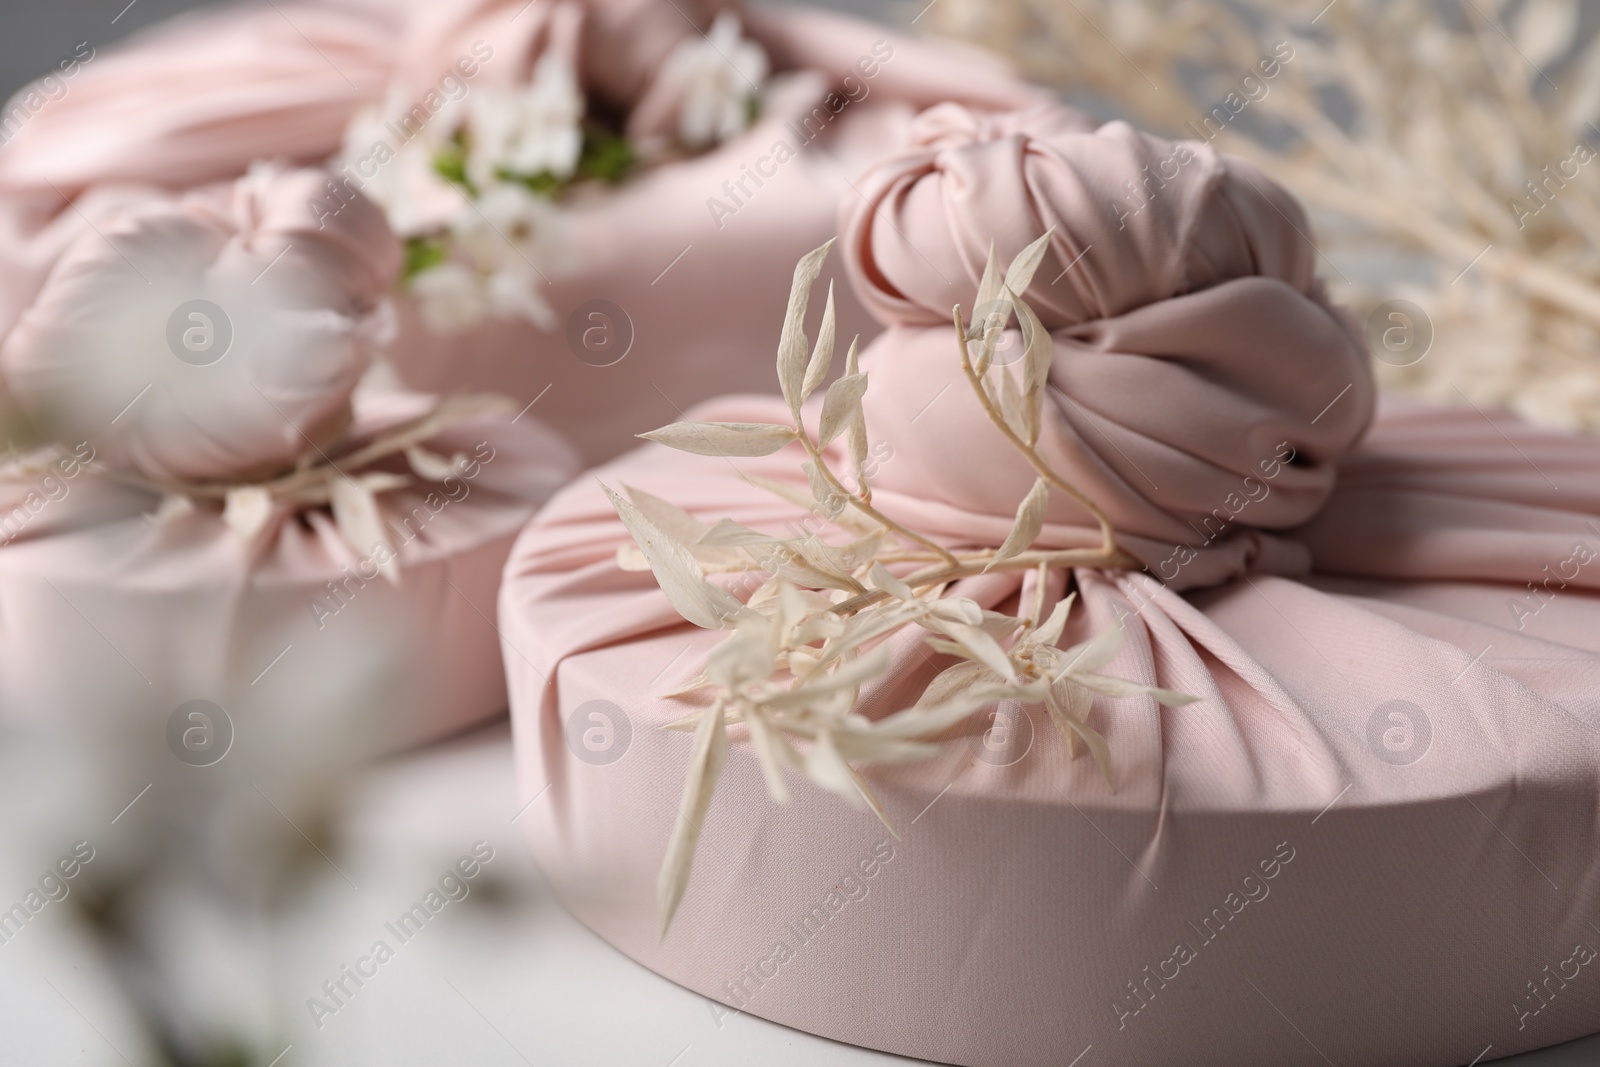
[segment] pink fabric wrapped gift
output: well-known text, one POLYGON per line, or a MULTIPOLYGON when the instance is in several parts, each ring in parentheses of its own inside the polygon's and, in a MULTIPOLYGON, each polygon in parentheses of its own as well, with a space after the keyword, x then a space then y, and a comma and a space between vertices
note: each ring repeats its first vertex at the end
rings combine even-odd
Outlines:
MULTIPOLYGON (((150 184, 173 190, 240 175, 258 158, 317 163, 340 154, 357 159, 377 138, 347 127, 365 110, 396 120, 423 101, 465 107, 486 93, 525 83, 540 58, 556 52, 570 59, 583 90, 642 144, 671 138, 687 89, 677 50, 701 40, 721 9, 742 11, 742 32, 762 48, 774 77, 755 125, 708 150, 648 165, 618 188, 586 189, 565 201, 552 224, 560 245, 548 263, 526 254, 542 274, 522 298, 547 306, 544 325, 495 317, 466 332, 440 334, 424 323, 416 301, 400 301, 401 327, 393 358, 407 384, 430 392, 488 389, 531 401, 593 461, 614 454, 620 443, 716 392, 768 385, 750 355, 770 346, 768 326, 781 307, 782 281, 796 257, 831 233, 836 204, 863 165, 902 138, 914 110, 950 96, 975 106, 1014 108, 1041 95, 974 53, 907 39, 845 16, 802 10, 742 9, 719 0, 566 0, 532 6, 509 0, 451 0, 447 3, 345 0, 339 4, 250 6, 182 20, 82 63, 62 95, 28 116, 0 152, 0 335, 10 328, 68 242, 150 184)), ((841 329, 876 329, 843 285, 839 288, 841 329)), ((481 238, 495 244, 512 228, 490 210, 481 238)), ((383 181, 398 177, 402 164, 389 163, 383 181)))
MULTIPOLYGON (((562 219, 570 260, 537 286, 557 328, 546 332, 521 322, 491 321, 463 335, 439 336, 407 314, 396 359, 405 379, 430 390, 451 382, 498 388, 552 407, 547 415, 592 461, 612 456, 630 436, 678 416, 685 407, 720 392, 771 387, 761 354, 772 346, 771 323, 781 316, 785 281, 796 258, 832 233, 836 206, 862 168, 903 137, 916 109, 951 98, 979 107, 1013 108, 1043 97, 983 59, 940 43, 917 41, 848 17, 818 11, 751 8, 710 0, 691 5, 631 0, 590 0, 582 5, 586 20, 572 45, 580 81, 603 102, 629 114, 628 133, 639 139, 662 133, 676 117, 674 86, 658 74, 676 46, 697 40, 719 9, 742 12, 744 32, 763 49, 776 74, 755 125, 707 152, 651 166, 619 186, 574 199, 562 219)), ((495 49, 479 76, 486 81, 525 80, 533 58, 562 43, 560 4, 508 21, 521 5, 510 0, 472 0, 447 6, 414 31, 422 43, 404 54, 401 67, 412 95, 481 39, 495 49)), ((871 334, 876 328, 841 284, 840 329, 871 334)))
POLYGON ((345 759, 444 733, 495 713, 506 701, 491 612, 499 574, 514 534, 576 467, 576 456, 552 431, 483 402, 358 388, 382 334, 386 297, 399 267, 399 248, 375 206, 362 200, 325 229, 312 227, 302 205, 326 174, 261 166, 242 179, 173 196, 151 194, 68 247, 0 350, 0 369, 16 402, 55 446, 7 457, 0 489, 0 715, 13 723, 111 714, 93 727, 158 743, 167 716, 191 700, 210 701, 253 737, 255 759, 324 730, 345 759))
MULTIPOLYGON (((936 759, 863 770, 900 835, 797 779, 790 805, 773 805, 751 747, 733 743, 680 911, 663 937, 655 889, 693 740, 662 729, 689 709, 665 694, 694 677, 722 635, 686 625, 648 575, 617 567, 628 534, 592 478, 560 492, 515 546, 500 603, 528 839, 568 908, 622 952, 717 1003, 835 1039, 928 1060, 981 1067, 1058 1067, 1062 1064, 1457 1067, 1571 1039, 1596 1028, 1600 900, 1592 861, 1600 805, 1600 443, 1477 412, 1378 406, 1360 338, 1321 292, 1304 214, 1289 196, 1244 162, 1049 108, 991 120, 946 106, 919 118, 912 147, 876 168, 843 207, 843 247, 853 283, 889 329, 863 355, 877 508, 952 547, 999 545, 1034 474, 983 416, 961 375, 951 304, 970 308, 992 237, 1002 262, 1054 226, 1047 254, 1023 295, 1054 337, 1041 451, 1103 507, 1145 570, 1054 572, 1045 602, 1077 591, 1062 648, 1120 623, 1125 641, 1107 673, 1200 698, 1170 709, 1145 696, 1097 698, 1090 720, 1109 742, 1115 788, 1065 747, 1037 708, 951 741, 936 759)), ((652 444, 599 469, 597 479, 662 496, 708 524, 724 517, 772 534, 817 526, 807 511, 740 478, 751 473, 805 487, 794 446, 760 459, 693 458, 652 444)), ((884 681, 865 688, 857 710, 873 719, 912 703, 945 661, 903 642, 884 681)), ((998 572, 957 582, 950 592, 1005 611, 1035 593, 1033 576, 998 572)), ((695 409, 694 420, 784 423, 780 401, 734 396, 695 409)), ((1084 510, 1052 500, 1040 544, 1065 548, 1097 542, 1084 510)))

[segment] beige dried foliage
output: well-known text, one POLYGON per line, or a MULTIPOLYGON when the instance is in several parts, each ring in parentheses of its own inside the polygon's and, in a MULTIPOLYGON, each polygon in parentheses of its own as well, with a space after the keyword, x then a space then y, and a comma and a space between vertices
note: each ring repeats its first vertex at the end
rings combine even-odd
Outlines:
POLYGON ((942 0, 927 12, 935 31, 1005 52, 1032 78, 1104 104, 1153 131, 1190 140, 1212 135, 1217 148, 1249 158, 1309 203, 1318 224, 1317 241, 1336 296, 1370 320, 1383 384, 1449 401, 1508 406, 1543 424, 1600 431, 1600 133, 1600 38, 1578 41, 1579 0, 1447 0, 1441 3, 1395 3, 1373 0, 942 0), (1412 301, 1427 317, 1393 316, 1379 306, 1392 298, 1412 301), (1261 62, 1276 59, 1275 76, 1265 78, 1261 62))
MULTIPOLYGON (((94 472, 109 479, 160 494, 161 501, 152 517, 161 520, 193 512, 196 501, 220 506, 223 522, 243 541, 253 541, 281 509, 329 508, 341 538, 359 555, 380 558, 379 571, 394 585, 400 582, 399 564, 385 531, 377 499, 382 494, 414 484, 411 476, 370 467, 393 456, 402 456, 415 476, 425 482, 437 482, 458 471, 467 459, 462 455, 446 458, 422 446, 449 426, 510 408, 507 399, 491 395, 458 395, 439 398, 427 412, 385 430, 366 442, 332 457, 315 447, 303 454, 293 470, 266 481, 234 480, 191 482, 151 479, 130 470, 92 464, 94 472)), ((28 478, 65 450, 59 445, 45 445, 28 454, 0 457, 0 484, 28 478)))
POLYGON ((831 292, 817 344, 809 353, 803 329, 805 309, 829 245, 807 255, 796 270, 778 352, 777 371, 793 417, 792 425, 681 422, 642 436, 689 453, 754 457, 791 444, 802 450, 806 487, 751 476, 748 481, 810 511, 824 531, 789 538, 768 534, 725 519, 709 525, 667 502, 637 490, 607 493, 636 543, 618 553, 621 567, 652 570, 666 595, 685 620, 729 635, 709 653, 702 675, 667 697, 700 695, 705 705, 670 726, 696 733, 683 797, 660 875, 658 897, 664 933, 687 888, 693 856, 727 752, 730 726, 742 725, 775 802, 788 801, 787 771, 798 771, 815 785, 889 822, 858 765, 923 758, 937 751, 940 735, 1003 699, 1044 706, 1074 753, 1082 739, 1109 782, 1113 773, 1107 745, 1089 720, 1095 692, 1114 697, 1145 695, 1174 706, 1194 698, 1098 674, 1121 647, 1117 627, 1074 649, 1058 649, 1073 596, 1062 599, 1042 622, 1045 589, 1051 568, 1136 568, 1101 511, 1046 463, 1034 448, 1046 377, 1034 367, 1020 390, 1009 368, 993 366, 994 344, 1014 313, 1038 323, 1020 297, 1048 242, 1048 234, 1019 255, 1003 282, 992 256, 978 293, 1005 296, 1007 308, 970 328, 956 307, 954 337, 962 366, 987 415, 1039 475, 1017 510, 1016 526, 1000 547, 956 552, 874 508, 864 463, 866 378, 851 342, 844 375, 827 388, 813 432, 801 403, 826 379, 835 357, 831 292), (863 687, 885 677, 891 666, 889 641, 907 632, 957 662, 938 675, 916 704, 873 721, 856 710, 863 687), (949 593, 950 582, 994 570, 1031 570, 1037 590, 1024 616, 1010 616, 949 593), (1093 514, 1103 535, 1098 549, 1035 549, 1050 493, 1065 492, 1093 514), (763 581, 743 603, 708 576, 737 571, 756 573, 763 581), (854 487, 833 468, 839 454, 827 445, 843 435, 854 487), (1001 396, 1016 396, 1003 413, 1001 396))

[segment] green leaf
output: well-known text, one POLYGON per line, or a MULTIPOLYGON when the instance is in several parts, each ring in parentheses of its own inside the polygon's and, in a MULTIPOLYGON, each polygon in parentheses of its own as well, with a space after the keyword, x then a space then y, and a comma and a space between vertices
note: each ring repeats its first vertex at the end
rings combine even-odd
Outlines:
POLYGON ((586 123, 584 133, 584 138, 577 169, 577 176, 612 183, 619 182, 629 174, 637 162, 632 145, 625 137, 596 124, 586 123))
POLYGON ((403 278, 408 281, 420 274, 445 262, 448 257, 448 251, 444 238, 435 236, 409 237, 405 240, 403 278))

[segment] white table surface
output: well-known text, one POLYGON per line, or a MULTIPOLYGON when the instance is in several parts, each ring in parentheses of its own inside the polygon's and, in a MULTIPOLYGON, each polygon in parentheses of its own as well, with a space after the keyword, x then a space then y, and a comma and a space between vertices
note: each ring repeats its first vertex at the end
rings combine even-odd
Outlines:
MULTIPOLYGON (((176 894, 177 940, 192 957, 184 970, 208 977, 209 987, 190 996, 215 997, 217 1014, 233 1013, 269 1035, 256 1067, 280 1054, 276 1067, 398 1067, 560 1065, 575 1067, 816 1067, 891 1067, 915 1062, 835 1043, 748 1016, 736 1015, 637 966, 577 923, 553 902, 511 819, 515 812, 508 730, 503 723, 370 768, 344 789, 330 857, 313 861, 300 903, 271 928, 245 932, 176 894), (467 899, 447 907, 318 1029, 305 1003, 320 984, 387 934, 382 926, 416 900, 451 862, 480 839, 496 849, 467 899), (263 986, 249 961, 266 958, 274 977, 263 986)), ((47 911, 10 945, 0 945, 0 1064, 145 1065, 150 1062, 128 1006, 99 953, 64 911, 47 911)), ((1520 1067, 1572 1067, 1600 1062, 1600 1037, 1502 1062, 1520 1067)), ((1092 1049, 1078 1067, 1098 1067, 1092 1049)))

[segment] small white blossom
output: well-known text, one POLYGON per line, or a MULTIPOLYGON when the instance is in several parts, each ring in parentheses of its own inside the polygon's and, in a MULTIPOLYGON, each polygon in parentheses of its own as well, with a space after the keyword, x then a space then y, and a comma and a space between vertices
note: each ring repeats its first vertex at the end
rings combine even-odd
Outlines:
POLYGON ((417 300, 422 319, 430 329, 441 334, 460 333, 477 325, 487 317, 490 310, 488 296, 479 274, 459 263, 447 262, 422 272, 411 280, 410 287, 417 300))
POLYGON ((527 263, 549 255, 558 224, 559 210, 552 204, 521 186, 512 184, 499 184, 490 187, 455 216, 450 228, 457 245, 487 272, 511 262, 527 263))
POLYGON ((505 319, 520 318, 546 331, 554 329, 557 324, 554 313, 541 294, 539 288, 547 283, 534 270, 510 265, 492 273, 484 283, 485 292, 491 312, 497 317, 505 319))
POLYGON ((768 58, 758 44, 742 37, 738 16, 727 10, 718 15, 709 33, 702 38, 685 40, 668 58, 661 76, 669 84, 681 88, 682 96, 678 133, 685 146, 702 149, 732 138, 745 130, 749 120, 749 105, 769 71, 768 58))
POLYGON ((529 85, 510 89, 482 88, 470 99, 471 148, 467 174, 482 188, 495 183, 501 170, 526 177, 546 173, 563 180, 574 173, 581 153, 584 101, 572 68, 560 57, 551 53, 538 61, 529 85))
MULTIPOLYGON (((362 193, 383 208, 392 230, 402 237, 426 235, 447 226, 463 205, 463 194, 435 171, 436 137, 420 134, 397 146, 398 139, 377 110, 370 110, 357 115, 350 124, 338 164, 357 182, 362 193)), ((449 124, 442 115, 437 124, 442 129, 449 124)))

